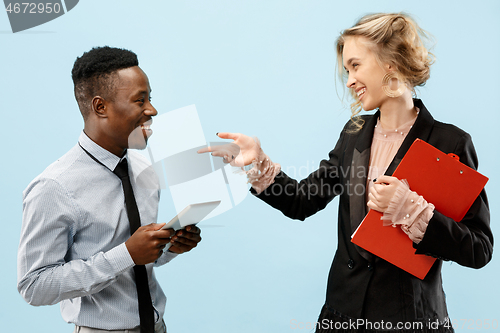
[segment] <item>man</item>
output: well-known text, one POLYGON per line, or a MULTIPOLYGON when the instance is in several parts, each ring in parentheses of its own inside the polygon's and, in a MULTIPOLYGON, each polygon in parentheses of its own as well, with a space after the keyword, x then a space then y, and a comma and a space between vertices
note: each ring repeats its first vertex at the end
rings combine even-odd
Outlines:
POLYGON ((157 112, 151 103, 151 90, 147 76, 138 66, 137 56, 132 51, 107 47, 93 48, 76 60, 72 72, 75 89, 75 96, 84 120, 84 129, 80 136, 78 144, 31 182, 23 193, 23 222, 18 257, 18 290, 28 303, 34 305, 46 305, 60 303, 63 319, 76 325, 75 332, 102 332, 108 330, 139 332, 166 332, 163 321, 166 298, 155 277, 152 267, 165 264, 179 254, 189 251, 201 240, 199 229, 192 225, 174 235, 173 229, 161 230, 162 224, 156 224, 159 198, 159 189, 154 174, 140 155, 127 148, 144 149, 152 132, 150 126, 157 112), (162 251, 169 242, 171 246, 166 252, 162 251))

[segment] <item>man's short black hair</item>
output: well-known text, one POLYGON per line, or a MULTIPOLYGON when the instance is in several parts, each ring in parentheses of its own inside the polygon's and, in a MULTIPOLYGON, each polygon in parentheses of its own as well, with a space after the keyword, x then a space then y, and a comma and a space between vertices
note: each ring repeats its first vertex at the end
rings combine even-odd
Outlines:
POLYGON ((92 98, 98 96, 112 100, 114 97, 114 85, 116 81, 116 75, 117 70, 138 66, 139 64, 137 56, 133 51, 105 46, 103 47, 96 47, 85 53, 75 61, 72 71, 72 77, 74 84, 74 88, 75 96, 84 119, 86 119, 90 111, 92 98))

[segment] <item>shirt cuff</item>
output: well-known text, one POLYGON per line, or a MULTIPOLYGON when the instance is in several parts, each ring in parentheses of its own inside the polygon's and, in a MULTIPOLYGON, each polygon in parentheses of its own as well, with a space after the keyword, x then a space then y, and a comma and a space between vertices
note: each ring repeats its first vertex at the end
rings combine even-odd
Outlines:
POLYGON ((277 163, 273 163, 267 155, 261 149, 258 158, 252 161, 253 168, 246 172, 247 173, 248 183, 250 183, 252 187, 255 191, 257 195, 259 194, 269 187, 273 183, 276 176, 281 170, 281 166, 277 163))
POLYGON ((382 218, 384 225, 391 225, 395 228, 398 224, 412 241, 417 244, 421 241, 425 233, 428 224, 433 215, 435 207, 432 203, 428 203, 422 196, 420 196, 415 192, 410 190, 408 182, 404 179, 401 181, 382 218))
POLYGON ((154 262, 154 265, 155 267, 163 265, 169 262, 173 259, 179 255, 179 254, 171 252, 167 250, 168 251, 164 251, 162 255, 154 262))
POLYGON ((126 247, 125 242, 115 247, 105 253, 105 256, 115 272, 116 276, 135 266, 135 264, 126 247))

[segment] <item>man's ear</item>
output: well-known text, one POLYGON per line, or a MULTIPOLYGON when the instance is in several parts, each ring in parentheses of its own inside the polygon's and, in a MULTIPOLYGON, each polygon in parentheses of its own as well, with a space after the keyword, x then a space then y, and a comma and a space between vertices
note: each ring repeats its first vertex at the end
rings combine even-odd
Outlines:
POLYGON ((92 100, 92 111, 97 117, 106 118, 107 116, 107 101, 103 98, 100 96, 95 96, 92 100))

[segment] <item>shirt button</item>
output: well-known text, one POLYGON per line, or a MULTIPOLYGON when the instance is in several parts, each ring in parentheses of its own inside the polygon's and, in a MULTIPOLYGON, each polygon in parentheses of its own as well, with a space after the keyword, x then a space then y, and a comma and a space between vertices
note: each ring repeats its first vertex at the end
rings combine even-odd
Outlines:
POLYGON ((351 259, 350 258, 347 265, 349 269, 353 269, 354 267, 355 262, 351 259))
POLYGON ((372 271, 373 270, 373 266, 370 262, 370 264, 367 265, 369 266, 367 266, 369 271, 372 271))

